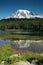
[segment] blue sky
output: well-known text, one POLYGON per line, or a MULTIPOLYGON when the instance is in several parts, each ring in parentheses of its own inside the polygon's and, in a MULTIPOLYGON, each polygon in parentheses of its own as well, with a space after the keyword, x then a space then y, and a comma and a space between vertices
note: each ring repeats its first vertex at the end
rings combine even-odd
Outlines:
POLYGON ((28 10, 33 12, 34 13, 43 15, 43 0, 0 0, 0 18, 2 18, 6 16, 8 16, 20 9, 28 10))

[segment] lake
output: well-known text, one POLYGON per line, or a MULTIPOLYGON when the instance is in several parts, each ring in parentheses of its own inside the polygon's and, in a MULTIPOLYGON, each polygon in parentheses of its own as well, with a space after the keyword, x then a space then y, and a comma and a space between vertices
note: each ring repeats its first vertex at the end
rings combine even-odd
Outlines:
POLYGON ((0 39, 0 44, 9 44, 11 41, 10 40, 0 39))
POLYGON ((11 42, 11 46, 14 50, 15 49, 20 52, 30 51, 34 52, 38 52, 42 53, 43 51, 43 40, 36 40, 38 41, 32 40, 15 40, 11 42))
POLYGON ((4 33, 15 34, 29 34, 34 35, 32 34, 39 35, 43 35, 43 32, 18 32, 10 30, 0 30, 0 33, 4 33))
POLYGON ((7 44, 8 43, 9 45, 9 42, 12 48, 13 49, 14 49, 19 52, 23 52, 27 51, 38 52, 42 53, 43 51, 43 40, 36 40, 38 41, 32 40, 8 40, 0 39, 0 44, 7 44))

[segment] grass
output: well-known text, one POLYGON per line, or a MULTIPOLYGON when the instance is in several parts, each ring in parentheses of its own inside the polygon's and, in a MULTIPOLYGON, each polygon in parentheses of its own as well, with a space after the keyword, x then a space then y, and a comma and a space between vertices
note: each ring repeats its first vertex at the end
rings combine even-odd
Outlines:
POLYGON ((28 60, 35 59, 42 60, 43 58, 43 54, 35 53, 28 51, 26 53, 24 52, 20 52, 20 55, 22 57, 16 57, 10 58, 11 55, 18 54, 19 52, 17 52, 11 48, 10 44, 5 44, 1 45, 3 47, 0 47, 0 64, 1 62, 1 61, 6 60, 6 61, 5 65, 10 65, 14 63, 15 62, 23 61, 27 61, 28 58, 28 60))
POLYGON ((25 35, 19 34, 21 35, 17 34, 12 34, 4 33, 0 33, 0 38, 8 39, 17 40, 17 39, 20 40, 43 40, 43 36, 33 35, 25 35))
POLYGON ((11 44, 1 44, 3 45, 0 44, 1 45, 0 50, 0 62, 3 60, 5 60, 9 58, 9 56, 16 53, 16 51, 12 50, 11 46, 9 45, 11 44))

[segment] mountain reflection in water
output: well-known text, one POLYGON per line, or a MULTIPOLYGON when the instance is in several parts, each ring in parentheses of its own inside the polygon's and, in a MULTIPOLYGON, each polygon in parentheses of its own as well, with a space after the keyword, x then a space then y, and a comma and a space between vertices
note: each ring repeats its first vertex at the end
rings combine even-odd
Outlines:
POLYGON ((38 41, 32 40, 8 40, 0 39, 0 44, 10 44, 12 48, 13 49, 19 52, 23 52, 27 51, 38 52, 42 53, 43 51, 43 40, 36 40, 38 41))
POLYGON ((33 41, 35 40, 15 40, 11 42, 11 47, 16 50, 20 52, 24 52, 23 51, 25 52, 26 51, 38 52, 42 53, 43 51, 43 40, 33 41))

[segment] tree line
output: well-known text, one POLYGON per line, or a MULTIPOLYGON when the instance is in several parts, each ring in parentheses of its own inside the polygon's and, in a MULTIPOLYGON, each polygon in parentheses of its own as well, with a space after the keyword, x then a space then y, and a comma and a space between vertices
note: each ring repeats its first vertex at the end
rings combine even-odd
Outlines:
POLYGON ((6 19, 0 20, 0 30, 5 30, 10 29, 8 30, 13 29, 21 29, 31 32, 43 32, 43 19, 36 19, 38 18, 34 19, 15 19, 11 18, 13 19, 6 19))

